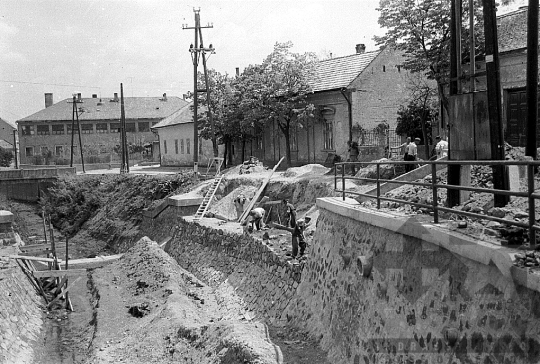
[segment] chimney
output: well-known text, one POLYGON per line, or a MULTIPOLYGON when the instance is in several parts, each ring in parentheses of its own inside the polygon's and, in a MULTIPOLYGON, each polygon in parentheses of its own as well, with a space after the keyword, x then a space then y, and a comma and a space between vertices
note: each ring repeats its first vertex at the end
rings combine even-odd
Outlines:
POLYGON ((92 94, 92 98, 97 98, 98 95, 96 94, 92 94))
POLYGON ((114 97, 112 101, 115 102, 119 102, 118 93, 114 93, 114 97))
POLYGON ((47 108, 53 105, 54 101, 53 100, 53 93, 45 93, 45 108, 47 108))
POLYGON ((163 93, 163 98, 161 100, 163 101, 167 101, 167 97, 166 93, 163 93))
POLYGON ((356 47, 356 52, 357 54, 361 54, 365 53, 366 48, 365 44, 357 44, 356 47))
POLYGON ((236 76, 238 77, 240 73, 239 68, 240 67, 236 67, 236 76))
POLYGON ((184 101, 185 99, 186 101, 187 96, 188 95, 184 94, 182 96, 184 101))

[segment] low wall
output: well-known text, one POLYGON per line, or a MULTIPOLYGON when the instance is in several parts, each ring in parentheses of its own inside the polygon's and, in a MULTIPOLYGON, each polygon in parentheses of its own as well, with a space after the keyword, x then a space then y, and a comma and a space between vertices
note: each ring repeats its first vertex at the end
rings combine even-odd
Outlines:
MULTIPOLYGON (((42 313, 39 307, 41 302, 29 280, 24 275, 17 264, 12 260, 0 257, 0 363, 33 363, 33 353, 31 346, 32 341, 38 339, 42 324, 42 313)), ((0 248, 3 254, 8 249, 13 249, 8 253, 12 254, 15 253, 15 248, 9 247, 0 248)))
POLYGON ((540 361, 540 298, 538 276, 516 282, 515 267, 511 266, 510 250, 446 232, 436 227, 416 221, 414 217, 400 218, 346 205, 337 199, 326 198, 317 200, 320 211, 311 259, 302 272, 302 280, 287 313, 294 314, 293 323, 322 339, 321 346, 328 351, 333 363, 465 363, 536 363, 540 361), (359 257, 367 257, 374 267, 367 278, 361 274, 359 257))

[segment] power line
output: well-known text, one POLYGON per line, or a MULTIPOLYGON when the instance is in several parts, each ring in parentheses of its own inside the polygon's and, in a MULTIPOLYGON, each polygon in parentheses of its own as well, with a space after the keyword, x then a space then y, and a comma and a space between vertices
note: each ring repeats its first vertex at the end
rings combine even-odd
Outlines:
POLYGON ((0 80, 0 82, 11 83, 27 84, 42 85, 58 86, 67 87, 73 87, 90 88, 94 88, 99 89, 102 87, 94 86, 85 86, 81 85, 65 84, 45 83, 36 82, 22 81, 4 80, 0 80))

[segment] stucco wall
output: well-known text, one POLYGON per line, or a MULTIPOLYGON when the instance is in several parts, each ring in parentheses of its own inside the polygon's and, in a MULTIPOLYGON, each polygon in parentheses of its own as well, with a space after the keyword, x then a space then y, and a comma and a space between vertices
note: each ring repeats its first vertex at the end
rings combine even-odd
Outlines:
MULTIPOLYGON (((43 323, 42 318, 42 313, 39 308, 40 300, 31 284, 14 261, 0 256, 0 363, 32 363, 33 353, 31 346, 32 342, 37 339, 43 323)), ((0 248, 4 252, 12 248, 0 248)))
MULTIPOLYGON (((189 166, 193 165, 194 142, 193 135, 193 123, 187 123, 174 125, 157 129, 159 137, 161 160, 161 165, 178 166, 189 166), (189 154, 187 147, 189 139, 189 154), (178 144, 178 147, 175 146, 175 140, 178 144), (167 148, 164 147, 166 142, 167 148)), ((202 147, 199 150, 199 164, 201 168, 207 165, 209 158, 213 158, 213 150, 211 140, 201 138, 202 147)), ((223 156, 223 144, 219 148, 219 156, 223 156)))
POLYGON ((389 124, 391 129, 395 129, 397 122, 397 111, 400 105, 406 105, 410 96, 410 92, 408 89, 410 76, 408 71, 404 70, 402 66, 404 59, 400 52, 393 51, 387 47, 352 83, 350 88, 356 88, 356 92, 353 92, 353 124, 359 124, 363 129, 371 130, 381 123, 386 122, 389 124))

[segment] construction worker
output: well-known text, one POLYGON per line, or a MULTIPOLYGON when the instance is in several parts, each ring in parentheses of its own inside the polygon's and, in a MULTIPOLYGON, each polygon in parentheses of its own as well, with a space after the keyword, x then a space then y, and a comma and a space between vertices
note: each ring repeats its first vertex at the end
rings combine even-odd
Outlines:
POLYGON ((263 219, 265 215, 265 211, 264 208, 258 207, 250 211, 248 221, 246 220, 247 222, 251 222, 250 232, 254 230, 254 226, 258 229, 256 230, 261 230, 264 226, 263 219))
POLYGON ((239 220, 244 211, 244 205, 247 199, 246 198, 244 195, 245 194, 240 194, 234 199, 234 203, 237 214, 237 217, 239 220))
POLYGON ((296 223, 296 210, 293 204, 290 203, 287 199, 283 199, 282 202, 286 209, 287 217, 287 226, 294 228, 296 223))
POLYGON ((286 226, 274 223, 272 224, 273 228, 290 231, 292 235, 291 237, 292 247, 292 256, 295 260, 299 252, 301 257, 303 256, 307 245, 305 240, 304 233, 306 226, 312 219, 308 216, 304 219, 298 219, 295 223, 295 227, 293 228, 286 226))

